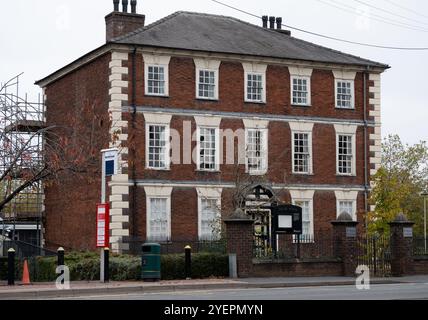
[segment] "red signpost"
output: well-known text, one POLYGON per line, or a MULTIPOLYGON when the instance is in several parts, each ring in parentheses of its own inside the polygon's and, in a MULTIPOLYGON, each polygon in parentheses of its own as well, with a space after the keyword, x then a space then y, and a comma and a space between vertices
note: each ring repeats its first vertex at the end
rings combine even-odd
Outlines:
POLYGON ((109 204, 97 204, 97 221, 96 242, 97 248, 108 248, 109 246, 109 204))

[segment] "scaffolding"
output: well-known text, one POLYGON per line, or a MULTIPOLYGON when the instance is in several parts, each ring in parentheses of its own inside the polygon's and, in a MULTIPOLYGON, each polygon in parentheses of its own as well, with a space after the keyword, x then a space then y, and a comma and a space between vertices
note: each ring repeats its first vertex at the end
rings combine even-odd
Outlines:
MULTIPOLYGON (((0 182, 0 202, 4 199, 35 172, 44 165, 43 148, 43 128, 45 128, 45 106, 43 97, 39 94, 36 102, 32 102, 27 99, 27 94, 22 96, 19 88, 21 74, 0 85, 0 177, 5 176, 0 182)), ((43 187, 41 181, 37 181, 23 190, 8 203, 0 212, 0 216, 6 224, 13 225, 12 233, 14 238, 17 223, 31 223, 37 225, 37 235, 35 241, 39 246, 41 242, 41 234, 40 229, 43 212, 43 187)))

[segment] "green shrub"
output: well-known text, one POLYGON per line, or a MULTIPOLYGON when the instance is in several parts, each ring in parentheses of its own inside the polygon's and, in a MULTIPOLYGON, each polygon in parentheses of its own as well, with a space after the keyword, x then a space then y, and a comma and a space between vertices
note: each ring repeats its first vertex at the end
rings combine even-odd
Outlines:
POLYGON ((3 281, 7 280, 7 258, 3 257, 0 257, 0 281, 3 281))
MULTIPOLYGON (((4 257, 0 258, 0 280, 3 281, 7 281, 8 273, 8 259, 7 257, 4 257)), ((17 260, 15 260, 15 280, 21 279, 22 277, 22 267, 23 265, 21 261, 17 260)))
MULTIPOLYGON (((100 276, 100 258, 98 253, 86 252, 83 253, 73 252, 65 255, 65 264, 70 269, 70 281, 89 281, 98 280, 100 276)), ((210 253, 196 253, 192 255, 192 278, 224 277, 228 277, 228 258, 226 254, 210 253)), ((141 257, 128 255, 116 255, 112 254, 110 257, 110 278, 112 281, 141 280, 142 267, 141 266, 141 257)), ((31 282, 54 282, 58 275, 55 272, 57 265, 57 257, 35 257, 28 260, 31 282)), ((163 280, 185 279, 184 260, 184 254, 170 254, 161 256, 161 276, 163 280)), ((7 259, 0 259, 0 279, 7 280, 7 259)), ((17 260, 16 273, 16 279, 21 279, 23 262, 17 260)))
POLYGON ((141 258, 132 256, 127 256, 123 255, 123 256, 110 257, 110 276, 111 280, 115 281, 134 280, 141 280, 141 258))
POLYGON ((171 254, 167 255, 161 255, 161 278, 164 280, 168 280, 185 279, 185 267, 184 265, 185 261, 184 254, 171 254))

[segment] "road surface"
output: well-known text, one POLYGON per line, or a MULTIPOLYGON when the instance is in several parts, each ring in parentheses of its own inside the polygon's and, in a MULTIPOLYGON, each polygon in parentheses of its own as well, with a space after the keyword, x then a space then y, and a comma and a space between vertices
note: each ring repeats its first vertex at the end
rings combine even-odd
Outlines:
POLYGON ((359 290, 354 286, 335 286, 313 287, 289 288, 249 289, 211 290, 192 291, 188 290, 170 292, 146 293, 119 294, 117 295, 105 295, 81 296, 68 298, 65 300, 171 300, 320 300, 386 300, 409 299, 419 299, 428 300, 428 283, 403 283, 399 284, 386 284, 372 285, 369 290, 359 290))

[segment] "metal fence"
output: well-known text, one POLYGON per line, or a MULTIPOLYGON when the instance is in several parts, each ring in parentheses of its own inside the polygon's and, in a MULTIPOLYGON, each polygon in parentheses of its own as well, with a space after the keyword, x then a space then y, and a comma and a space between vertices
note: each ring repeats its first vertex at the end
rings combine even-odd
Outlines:
POLYGON ((40 256, 54 256, 58 254, 53 251, 42 248, 29 243, 24 242, 15 240, 6 241, 8 240, 2 242, 3 252, 3 256, 7 257, 8 250, 12 248, 15 250, 15 255, 17 259, 22 259, 40 256))
POLYGON ((413 240, 413 255, 416 256, 428 256, 428 238, 426 238, 422 236, 423 237, 414 237, 413 240))
POLYGON ((385 235, 380 236, 375 236, 359 237, 357 240, 357 261, 358 265, 365 265, 370 268, 370 273, 375 276, 385 277, 391 275, 391 260, 390 237, 385 235))
POLYGON ((267 247, 254 246, 254 258, 265 260, 266 259, 293 259, 310 260, 333 259, 335 258, 334 251, 334 240, 332 236, 300 236, 300 237, 288 235, 279 235, 277 239, 277 250, 275 253, 270 246, 265 246, 267 247))
MULTIPOLYGON (((38 278, 40 273, 44 272, 41 268, 40 264, 37 262, 40 257, 54 257, 58 254, 56 252, 39 247, 25 242, 19 241, 6 240, 1 242, 0 248, 2 247, 3 258, 3 262, 7 262, 8 250, 12 248, 15 250, 15 280, 19 281, 21 280, 24 263, 24 260, 27 260, 28 264, 28 268, 30 275, 30 279, 33 280, 38 278)), ((0 276, 0 280, 6 280, 7 270, 7 263, 3 263, 0 269, 0 276)))
POLYGON ((161 246, 161 254, 175 254, 184 253, 184 248, 189 245, 191 247, 192 253, 201 253, 205 252, 226 254, 227 251, 226 246, 226 241, 224 240, 207 241, 199 240, 181 240, 153 241, 149 241, 137 239, 129 241, 130 249, 131 254, 140 255, 142 251, 141 247, 145 243, 159 243, 161 246))

